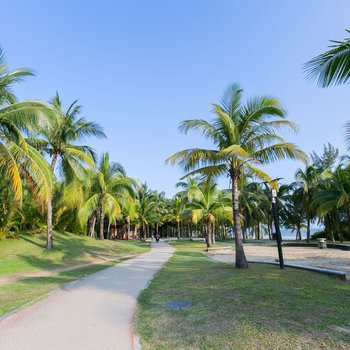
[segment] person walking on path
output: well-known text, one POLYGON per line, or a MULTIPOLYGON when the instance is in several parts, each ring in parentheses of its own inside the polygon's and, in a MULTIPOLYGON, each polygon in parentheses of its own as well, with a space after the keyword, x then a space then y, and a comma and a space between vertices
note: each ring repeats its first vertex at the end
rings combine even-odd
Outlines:
POLYGON ((159 243, 160 237, 159 233, 157 233, 155 237, 156 238, 156 242, 159 243))
POLYGON ((165 242, 152 245, 152 250, 109 268, 68 284, 41 301, 20 311, 0 320, 0 350, 76 350, 80 349, 89 350, 129 350, 133 349, 132 321, 135 310, 137 297, 153 276, 171 256, 175 249, 165 242))

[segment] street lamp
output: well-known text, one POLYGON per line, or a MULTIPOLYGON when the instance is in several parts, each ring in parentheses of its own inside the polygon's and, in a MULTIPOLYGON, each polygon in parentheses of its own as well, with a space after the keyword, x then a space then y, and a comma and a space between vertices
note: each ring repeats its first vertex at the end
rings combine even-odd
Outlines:
MULTIPOLYGON (((279 223, 279 218, 277 205, 276 201, 277 197, 277 190, 272 186, 271 185, 272 205, 272 209, 273 219, 275 227, 277 244, 279 259, 279 264, 281 269, 285 268, 284 267, 284 262, 282 248, 282 240, 279 223)), ((279 183, 277 182, 283 178, 278 178, 273 180, 264 182, 268 189, 268 184, 270 184, 275 182, 279 183)))

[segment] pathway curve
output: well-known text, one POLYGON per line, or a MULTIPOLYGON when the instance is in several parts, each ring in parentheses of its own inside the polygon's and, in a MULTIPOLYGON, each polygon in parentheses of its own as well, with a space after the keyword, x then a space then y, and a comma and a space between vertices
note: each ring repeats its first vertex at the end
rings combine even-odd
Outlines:
POLYGON ((175 249, 165 242, 153 243, 151 252, 145 253, 109 268, 68 284, 44 300, 29 307, 5 319, 0 322, 0 350, 83 350, 129 350, 133 348, 132 333, 132 320, 135 309, 137 297, 153 276, 171 256, 175 249))

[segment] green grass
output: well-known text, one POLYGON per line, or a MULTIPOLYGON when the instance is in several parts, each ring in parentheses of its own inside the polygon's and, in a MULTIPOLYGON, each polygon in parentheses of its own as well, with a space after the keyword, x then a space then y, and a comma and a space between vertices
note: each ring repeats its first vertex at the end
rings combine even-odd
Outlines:
POLYGON ((62 233, 54 232, 54 249, 50 251, 44 249, 45 245, 45 237, 42 235, 21 235, 20 239, 11 239, 0 242, 0 278, 3 277, 29 272, 39 271, 43 269, 53 269, 62 268, 78 264, 87 263, 98 260, 108 259, 119 256, 131 255, 146 252, 149 248, 149 244, 138 241, 114 241, 106 240, 102 241, 93 239, 85 236, 79 236, 69 233, 62 233))
POLYGON ((45 249, 45 236, 23 236, 18 240, 8 240, 0 242, 0 277, 19 276, 24 273, 67 267, 83 263, 87 263, 98 260, 102 262, 101 264, 90 266, 67 272, 60 273, 49 277, 36 277, 10 283, 0 286, 0 317, 9 312, 44 295, 68 282, 72 281, 88 274, 93 273, 111 266, 123 260, 127 256, 147 252, 150 248, 150 244, 137 241, 101 241, 82 236, 78 236, 68 233, 62 233, 54 232, 54 248, 51 252, 45 249), (113 261, 103 262, 103 259, 113 259, 113 261))
POLYGON ((176 253, 156 276, 147 289, 142 292, 139 298, 136 327, 144 349, 242 349, 350 349, 350 284, 334 278, 310 272, 287 268, 281 271, 278 267, 260 264, 250 264, 249 270, 239 270, 230 265, 209 260, 202 252, 205 247, 204 243, 179 242, 173 246, 177 249, 176 253), (180 299, 193 300, 192 308, 181 310, 169 310, 163 307, 165 302, 180 299))
POLYGON ((84 268, 62 273, 48 277, 44 277, 32 278, 21 281, 8 284, 0 287, 0 317, 12 311, 25 304, 32 302, 33 300, 44 296, 51 291, 71 281, 106 268, 112 266, 120 260, 115 260, 117 261, 86 267, 84 268))

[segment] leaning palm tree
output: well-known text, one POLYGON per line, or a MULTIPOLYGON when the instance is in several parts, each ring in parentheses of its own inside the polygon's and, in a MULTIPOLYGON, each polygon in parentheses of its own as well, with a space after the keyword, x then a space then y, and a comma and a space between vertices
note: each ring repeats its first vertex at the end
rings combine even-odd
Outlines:
MULTIPOLYGON (((78 189, 81 194, 82 190, 80 186, 81 178, 85 176, 85 166, 94 166, 94 160, 95 156, 91 147, 80 144, 86 137, 93 137, 104 138, 105 135, 101 127, 96 122, 88 122, 85 118, 80 117, 81 111, 81 106, 77 104, 77 100, 73 102, 65 112, 63 109, 62 102, 57 92, 56 96, 52 98, 51 102, 55 115, 51 124, 40 129, 36 137, 28 140, 33 146, 46 153, 51 157, 51 169, 53 173, 58 168, 66 183, 69 192, 73 189, 78 189)), ((46 248, 51 250, 53 246, 52 229, 52 195, 47 202, 47 237, 46 248)))
POLYGON ((31 101, 17 102, 16 98, 12 91, 12 85, 23 80, 25 77, 33 75, 33 71, 26 69, 17 69, 13 71, 9 70, 5 62, 3 51, 0 46, 0 170, 9 182, 14 194, 15 199, 18 203, 22 203, 22 178, 26 179, 36 198, 41 201, 45 201, 49 197, 52 186, 52 177, 47 163, 40 153, 27 143, 23 134, 37 128, 39 124, 47 124, 47 117, 51 111, 50 105, 40 101, 31 101))
POLYGON ((185 133, 191 130, 197 130, 214 143, 214 149, 202 149, 196 148, 184 150, 176 153, 166 160, 171 164, 178 164, 183 167, 185 171, 189 172, 186 176, 198 173, 215 176, 228 175, 232 182, 232 198, 236 253, 236 267, 243 268, 249 267, 243 249, 241 230, 239 206, 239 193, 238 186, 242 177, 249 175, 265 180, 270 180, 269 176, 262 170, 255 166, 255 164, 267 164, 285 158, 296 159, 306 161, 307 155, 294 144, 286 141, 278 133, 282 129, 298 130, 295 124, 285 119, 285 112, 277 99, 265 96, 250 99, 245 103, 241 102, 243 90, 236 84, 232 84, 228 88, 220 104, 213 104, 215 117, 211 122, 203 119, 187 120, 181 123, 180 130, 185 133))

